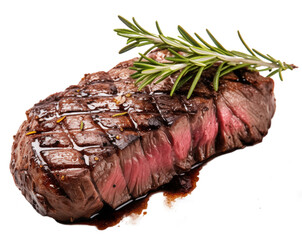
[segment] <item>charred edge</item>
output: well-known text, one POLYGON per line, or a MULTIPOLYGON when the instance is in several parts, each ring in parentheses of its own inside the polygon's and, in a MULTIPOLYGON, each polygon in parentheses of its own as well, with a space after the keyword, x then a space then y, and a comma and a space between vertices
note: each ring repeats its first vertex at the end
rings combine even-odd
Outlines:
POLYGON ((46 98, 47 99, 42 100, 34 105, 34 107, 39 107, 53 102, 57 102, 60 101, 63 97, 63 93, 65 92, 61 92, 53 94, 46 98))
POLYGON ((244 69, 246 72, 247 70, 247 68, 243 68, 243 69, 239 69, 233 71, 233 72, 237 77, 239 82, 250 85, 251 83, 248 81, 247 80, 243 74, 243 70, 244 69))

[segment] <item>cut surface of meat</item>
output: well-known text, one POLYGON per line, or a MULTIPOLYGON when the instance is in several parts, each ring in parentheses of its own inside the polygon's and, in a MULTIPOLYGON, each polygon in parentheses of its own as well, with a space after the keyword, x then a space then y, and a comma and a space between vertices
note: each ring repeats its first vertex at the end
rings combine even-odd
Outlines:
MULTIPOLYGON (((115 209, 133 199, 141 197, 167 183, 176 175, 190 170, 195 165, 221 154, 261 142, 268 131, 275 109, 275 101, 273 92, 274 84, 272 79, 263 77, 258 73, 243 69, 227 74, 220 79, 219 91, 215 92, 212 86, 212 81, 217 65, 204 71, 199 82, 190 99, 185 98, 190 85, 184 85, 172 98, 169 91, 177 76, 170 76, 158 85, 151 84, 141 91, 137 89, 131 76, 134 71, 129 69, 137 58, 119 64, 108 72, 99 72, 85 75, 78 85, 71 86, 64 91, 52 95, 36 104, 26 112, 27 117, 14 137, 10 167, 15 183, 25 197, 40 214, 50 216, 59 221, 72 221, 79 218, 88 218, 98 212, 106 205, 115 209)), ((167 52, 156 50, 149 55, 155 59, 162 59, 167 52)))

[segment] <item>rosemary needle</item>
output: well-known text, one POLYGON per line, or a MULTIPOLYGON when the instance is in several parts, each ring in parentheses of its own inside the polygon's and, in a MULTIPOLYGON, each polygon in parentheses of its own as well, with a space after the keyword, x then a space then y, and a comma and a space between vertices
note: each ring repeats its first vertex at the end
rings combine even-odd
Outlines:
POLYGON ((268 77, 270 77, 278 73, 281 80, 283 81, 282 72, 288 69, 292 70, 297 67, 292 64, 288 64, 275 59, 269 54, 265 55, 257 50, 249 47, 238 30, 238 36, 248 53, 227 50, 214 36, 207 28, 206 32, 215 45, 211 45, 195 32, 196 39, 192 36, 182 27, 178 25, 178 30, 181 36, 178 38, 169 37, 164 35, 158 23, 156 23, 157 34, 151 33, 143 28, 138 23, 133 17, 131 22, 120 16, 117 17, 129 28, 114 29, 119 36, 127 38, 127 45, 119 51, 123 53, 137 47, 148 45, 152 45, 144 54, 140 54, 140 59, 136 61, 131 69, 137 71, 131 77, 136 79, 136 84, 139 84, 139 90, 155 81, 155 85, 179 70, 180 73, 175 81, 170 93, 171 97, 184 83, 191 82, 191 86, 186 98, 190 98, 195 88, 199 81, 203 71, 218 62, 219 66, 213 79, 213 90, 218 91, 220 77, 240 68, 246 68, 256 71, 269 71, 268 77), (150 58, 146 55, 154 48, 167 49, 171 52, 172 56, 166 57, 167 62, 163 63, 150 58), (265 69, 260 69, 260 67, 265 67, 265 69))

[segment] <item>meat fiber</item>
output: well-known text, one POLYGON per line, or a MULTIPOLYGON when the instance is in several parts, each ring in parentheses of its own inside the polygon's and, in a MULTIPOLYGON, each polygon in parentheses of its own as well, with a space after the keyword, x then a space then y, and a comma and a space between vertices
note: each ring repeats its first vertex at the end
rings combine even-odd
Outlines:
MULTIPOLYGON (((99 72, 85 75, 78 85, 71 86, 64 91, 52 95, 36 104, 26 112, 27 118, 23 123, 14 138, 10 168, 16 184, 26 198, 40 214, 50 216, 60 221, 72 221, 79 218, 88 218, 102 209, 104 204, 116 208, 133 198, 137 198, 167 183, 176 175, 190 170, 195 164, 224 153, 260 142, 267 133, 275 110, 275 101, 273 91, 274 84, 272 79, 262 77, 259 73, 245 69, 230 73, 221 78, 218 92, 213 91, 211 82, 217 66, 204 71, 200 81, 191 98, 186 100, 186 95, 189 85, 181 88, 173 97, 169 97, 169 91, 177 76, 170 76, 158 85, 151 85, 139 92, 130 76, 134 72, 128 68, 133 65, 133 59, 119 64, 108 72, 99 72)), ((155 59, 161 58, 165 52, 155 51, 149 55, 155 59)))

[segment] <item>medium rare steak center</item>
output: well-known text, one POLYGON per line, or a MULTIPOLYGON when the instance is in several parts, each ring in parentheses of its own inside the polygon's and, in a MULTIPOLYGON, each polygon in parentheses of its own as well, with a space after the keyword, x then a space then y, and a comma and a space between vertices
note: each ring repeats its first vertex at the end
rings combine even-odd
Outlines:
POLYGON ((71 222, 81 219, 89 219, 98 214, 105 214, 107 209, 114 211, 163 187, 185 173, 219 155, 261 142, 268 131, 275 111, 274 82, 270 77, 277 73, 282 81, 282 71, 289 69, 293 70, 297 66, 277 60, 270 55, 265 55, 254 49, 249 48, 238 31, 239 38, 249 54, 237 51, 229 51, 207 30, 208 34, 215 46, 208 43, 196 33, 194 38, 178 25, 181 38, 165 37, 156 21, 157 35, 144 30, 133 17, 133 23, 119 16, 128 29, 115 29, 118 35, 127 38, 127 45, 121 49, 120 53, 145 45, 152 45, 145 54, 140 54, 140 58, 135 58, 121 63, 107 72, 102 71, 85 75, 78 85, 69 86, 65 91, 53 94, 36 104, 26 112, 27 119, 23 122, 14 138, 11 158, 10 169, 17 186, 25 197, 40 214, 49 216, 61 222, 71 222), (260 76, 259 71, 270 71, 267 77, 260 76))
MULTIPOLYGON (((215 72, 215 66, 205 71, 201 76, 203 80, 195 89, 191 99, 186 99, 187 86, 183 86, 177 95, 170 97, 169 90, 176 77, 169 77, 159 84, 148 86, 139 92, 130 76, 134 71, 129 69, 134 60, 130 60, 119 64, 108 72, 99 72, 85 75, 78 85, 71 86, 64 91, 52 95, 37 104, 26 112, 27 116, 15 137, 10 168, 16 184, 27 199, 40 214, 50 216, 60 221, 68 221, 80 218, 88 218, 101 210, 104 204, 117 208, 131 199, 139 197, 167 183, 176 175, 190 170, 192 166, 214 156, 260 142, 267 133, 275 110, 275 101, 273 91, 274 84, 272 79, 260 76, 258 72, 243 70, 232 72, 221 78, 219 91, 213 91, 211 80, 215 72)), ((166 51, 155 51, 149 55, 154 59, 162 58, 166 51)))

